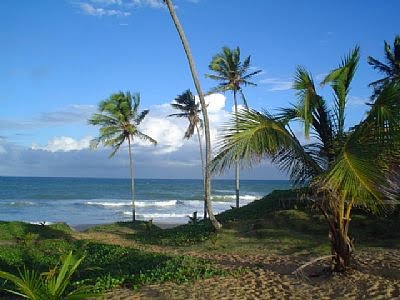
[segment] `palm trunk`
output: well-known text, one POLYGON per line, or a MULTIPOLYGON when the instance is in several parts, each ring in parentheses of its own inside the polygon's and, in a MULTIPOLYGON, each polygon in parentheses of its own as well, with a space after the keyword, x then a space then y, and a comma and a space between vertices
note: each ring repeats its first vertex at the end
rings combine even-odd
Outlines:
POLYGON ((194 84, 200 99, 201 106, 204 122, 205 131, 206 149, 206 153, 205 174, 204 178, 205 192, 205 200, 207 204, 207 209, 209 217, 215 230, 219 230, 222 226, 215 217, 212 210, 211 199, 211 146, 210 135, 209 122, 207 110, 204 97, 197 74, 192 56, 190 50, 189 45, 185 36, 183 29, 175 12, 174 7, 171 0, 164 0, 167 6, 170 13, 172 19, 180 37, 185 53, 187 57, 194 84))
MULTIPOLYGON (((240 204, 239 200, 240 194, 240 190, 239 192, 240 187, 239 162, 240 161, 236 161, 235 164, 235 185, 236 203, 236 208, 239 208, 240 204)), ((234 105, 235 109, 236 125, 238 124, 238 119, 237 112, 238 114, 237 100, 236 95, 237 97, 237 93, 236 89, 233 90, 234 96, 234 105)))
POLYGON ((349 221, 345 220, 343 226, 337 226, 337 225, 330 227, 335 229, 330 229, 329 236, 331 244, 331 253, 333 257, 333 262, 332 260, 333 265, 332 267, 334 272, 342 272, 347 270, 350 266, 352 257, 353 249, 353 244, 348 234, 349 221))
MULTIPOLYGON (((200 131, 197 123, 196 122, 196 127, 198 138, 200 152, 201 164, 202 171, 203 187, 203 192, 205 189, 205 179, 204 162, 202 145, 200 133, 200 131)), ((204 198, 204 219, 208 218, 207 217, 207 203, 205 197, 204 198)))
POLYGON ((352 203, 348 206, 345 218, 343 218, 344 214, 340 214, 339 209, 332 209, 332 216, 330 217, 325 209, 320 205, 316 203, 318 208, 324 216, 329 228, 329 239, 331 244, 332 264, 332 270, 335 272, 343 272, 347 270, 350 266, 353 252, 353 243, 348 234, 349 227, 350 223, 350 214, 352 206, 352 203))
POLYGON ((134 222, 136 221, 135 214, 135 210, 134 191, 134 179, 133 164, 132 155, 131 144, 131 140, 129 136, 128 139, 129 152, 130 166, 131 183, 132 209, 132 222, 134 222))

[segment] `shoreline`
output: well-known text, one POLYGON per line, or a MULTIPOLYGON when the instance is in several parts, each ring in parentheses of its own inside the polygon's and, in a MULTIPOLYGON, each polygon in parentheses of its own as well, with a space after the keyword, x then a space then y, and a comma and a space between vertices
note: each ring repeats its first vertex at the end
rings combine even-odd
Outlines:
MULTIPOLYGON (((88 224, 83 224, 71 225, 67 223, 66 224, 72 229, 79 232, 82 232, 88 229, 99 226, 104 225, 108 225, 116 223, 116 222, 112 223, 108 223, 88 224)), ((170 222, 172 223, 166 222, 153 222, 154 225, 162 229, 169 229, 174 228, 187 223, 178 223, 170 222)))

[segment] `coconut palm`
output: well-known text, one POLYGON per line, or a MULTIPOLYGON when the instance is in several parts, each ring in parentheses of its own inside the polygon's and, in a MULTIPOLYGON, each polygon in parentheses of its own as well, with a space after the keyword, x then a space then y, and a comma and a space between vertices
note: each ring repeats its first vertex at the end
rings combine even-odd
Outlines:
POLYGON ((384 44, 384 48, 386 64, 368 55, 368 63, 381 73, 385 75, 385 77, 369 84, 369 86, 374 88, 373 100, 380 93, 385 85, 393 81, 400 81, 400 35, 397 35, 394 41, 393 50, 390 46, 385 40, 384 44))
POLYGON ((194 61, 191 53, 190 48, 182 27, 178 18, 175 12, 175 9, 172 0, 163 0, 167 7, 180 38, 186 55, 194 83, 200 101, 204 124, 205 140, 206 147, 205 152, 205 174, 204 178, 205 184, 205 190, 204 192, 205 196, 205 200, 207 204, 207 211, 211 222, 215 230, 219 230, 222 226, 215 217, 212 210, 211 199, 211 144, 209 122, 208 114, 203 92, 202 91, 195 67, 194 61))
POLYGON ((297 69, 293 87, 297 92, 298 102, 291 107, 284 109, 277 115, 273 116, 266 112, 258 112, 254 110, 241 110, 232 120, 221 141, 218 153, 214 160, 213 169, 219 172, 232 166, 239 159, 251 164, 258 162, 263 158, 270 158, 279 168, 288 172, 292 180, 297 184, 310 186, 308 197, 312 200, 325 218, 329 228, 329 237, 331 245, 333 267, 334 271, 344 271, 350 266, 353 249, 353 242, 349 235, 352 206, 363 206, 376 212, 387 197, 395 197, 395 185, 399 178, 394 167, 400 164, 400 106, 398 105, 400 97, 400 84, 393 83, 384 87, 363 121, 347 131, 345 125, 345 111, 348 93, 359 59, 359 51, 358 46, 343 60, 339 67, 328 74, 322 84, 330 84, 334 92, 333 109, 329 109, 326 100, 317 93, 312 76, 308 71, 301 67, 297 69), (304 127, 305 136, 314 136, 314 142, 302 146, 290 127, 291 121, 299 121, 304 127))
MULTIPOLYGON (((235 115, 238 112, 237 95, 239 93, 246 108, 249 108, 241 86, 256 86, 256 84, 249 81, 251 77, 261 72, 261 70, 250 71, 250 55, 242 62, 240 59, 240 48, 231 49, 227 47, 223 47, 221 52, 215 55, 209 65, 209 69, 216 74, 206 74, 206 77, 213 79, 220 82, 219 85, 212 89, 209 93, 232 91, 233 93, 235 115)), ((239 163, 238 161, 235 166, 236 207, 239 208, 239 192, 240 186, 239 163)))
POLYGON ((83 286, 73 289, 72 286, 71 278, 82 261, 85 257, 77 258, 70 252, 67 256, 60 260, 60 264, 56 266, 48 272, 40 274, 38 272, 25 269, 20 272, 18 276, 4 271, 0 271, 0 277, 14 284, 16 288, 15 290, 6 290, 13 294, 27 299, 38 300, 84 299, 99 296, 90 292, 93 288, 89 286, 83 286))
MULTIPOLYGON (((202 144, 200 131, 203 127, 203 122, 199 116, 201 112, 200 103, 196 103, 194 96, 190 90, 186 90, 183 94, 179 95, 175 100, 175 103, 171 103, 172 107, 181 113, 177 113, 168 115, 170 117, 172 116, 180 118, 185 118, 189 120, 189 125, 184 135, 184 138, 189 139, 193 136, 195 129, 197 133, 200 152, 201 164, 202 168, 203 188, 204 186, 204 162, 202 144)), ((208 217, 207 216, 207 204, 204 200, 204 218, 208 217)))
POLYGON ((139 93, 132 96, 130 92, 120 92, 111 95, 109 98, 101 102, 98 107, 99 113, 94 114, 89 120, 89 123, 96 126, 100 126, 100 136, 93 140, 91 145, 94 149, 101 143, 105 146, 110 146, 113 150, 109 157, 113 157, 123 144, 127 141, 130 165, 132 204, 133 222, 135 222, 134 180, 132 153, 132 144, 135 137, 153 144, 157 144, 156 140, 141 132, 138 127, 149 112, 149 110, 145 110, 139 113, 140 97, 139 93))

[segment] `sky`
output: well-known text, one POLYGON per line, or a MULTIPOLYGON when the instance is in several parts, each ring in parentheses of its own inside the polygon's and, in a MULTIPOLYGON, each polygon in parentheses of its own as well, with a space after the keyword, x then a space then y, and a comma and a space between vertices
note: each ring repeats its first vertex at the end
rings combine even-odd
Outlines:
MULTIPOLYGON (((156 139, 159 143, 156 147, 137 142, 133 150, 136 178, 201 178, 200 161, 196 135, 190 140, 182 140, 188 122, 165 117, 174 112, 169 104, 186 89, 195 90, 180 41, 167 10, 159 0, 1 0, 0 5, 0 176, 65 176, 88 177, 129 177, 128 154, 125 147, 113 158, 109 160, 110 149, 101 147, 96 150, 89 149, 90 140, 97 136, 98 128, 88 125, 87 119, 96 112, 98 103, 118 91, 140 92, 142 109, 149 109, 150 113, 141 125, 141 130, 156 139)), ((273 0, 175 0, 174 4, 190 44, 203 90, 208 91, 217 84, 203 75, 209 72, 208 66, 211 59, 223 46, 240 47, 242 58, 251 55, 252 68, 263 71, 252 79, 258 86, 243 88, 249 105, 258 110, 265 109, 271 112, 295 102, 296 98, 291 86, 296 66, 305 66, 313 75, 316 82, 320 82, 328 72, 338 66, 342 57, 357 45, 361 46, 361 61, 350 91, 347 115, 347 126, 358 123, 367 111, 366 103, 371 93, 368 83, 381 77, 366 62, 368 55, 383 61, 383 41, 393 44, 395 35, 399 34, 398 17, 400 0, 377 1, 273 0)), ((223 126, 229 119, 233 104, 232 95, 227 93, 208 96, 213 146, 217 140, 223 126)), ((287 175, 277 170, 269 161, 262 161, 258 167, 242 169, 242 179, 285 179, 287 175)), ((328 99, 333 99, 329 87, 318 87, 319 92, 328 99)), ((233 178, 232 171, 215 176, 219 178, 233 178)), ((304 141, 299 125, 295 130, 299 138, 304 141)))

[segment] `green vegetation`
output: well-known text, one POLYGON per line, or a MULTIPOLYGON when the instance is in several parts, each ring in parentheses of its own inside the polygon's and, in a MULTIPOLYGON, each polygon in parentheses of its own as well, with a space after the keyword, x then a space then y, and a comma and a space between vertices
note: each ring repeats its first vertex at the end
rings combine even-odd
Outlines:
POLYGON ((324 217, 329 229, 334 271, 344 271, 350 267, 354 246, 353 240, 349 235, 352 207, 365 207, 377 213, 387 198, 397 199, 397 193, 393 179, 398 176, 396 168, 400 162, 400 108, 399 104, 400 84, 392 83, 385 86, 371 107, 364 120, 347 131, 345 124, 346 107, 351 84, 359 62, 359 48, 355 47, 342 61, 337 68, 333 70, 326 76, 321 85, 330 84, 334 97, 332 108, 328 109, 328 102, 317 93, 312 76, 305 68, 298 67, 293 85, 299 101, 291 107, 282 109, 276 116, 251 110, 242 110, 234 116, 221 141, 221 146, 214 160, 214 170, 223 171, 241 160, 251 164, 263 158, 269 158, 281 169, 289 173, 296 184, 309 185, 310 189, 305 191, 308 200, 314 203, 324 217), (304 134, 308 138, 311 134, 317 138, 310 144, 302 145, 291 129, 290 122, 299 121, 304 127, 304 134))
POLYGON ((375 69, 379 72, 386 76, 369 84, 369 86, 374 88, 374 93, 372 97, 374 99, 380 94, 385 86, 391 83, 396 82, 400 82, 400 35, 396 35, 392 49, 389 44, 390 43, 384 42, 384 50, 385 60, 386 64, 370 56, 368 58, 368 63, 375 69))
POLYGON ((0 271, 0 278, 13 283, 17 287, 13 290, 7 289, 8 292, 32 300, 50 300, 73 299, 85 299, 89 297, 93 297, 97 294, 89 293, 92 289, 90 286, 82 286, 71 288, 72 285, 71 278, 84 258, 85 257, 78 258, 74 257, 70 251, 69 254, 62 259, 58 265, 48 271, 41 274, 34 270, 29 270, 25 268, 19 272, 19 277, 7 272, 0 271))
POLYGON ((111 95, 109 98, 101 102, 98 107, 99 113, 94 114, 89 120, 89 123, 96 126, 100 126, 100 136, 92 141, 91 147, 95 148, 101 143, 105 146, 110 146, 113 150, 110 157, 113 157, 123 144, 124 142, 128 141, 128 147, 130 166, 132 201, 132 220, 135 221, 134 181, 132 153, 132 149, 131 149, 134 138, 138 138, 153 144, 157 144, 156 140, 138 130, 138 126, 144 119, 149 112, 149 110, 145 110, 139 113, 140 98, 140 94, 131 95, 130 92, 125 93, 120 92, 111 95))

